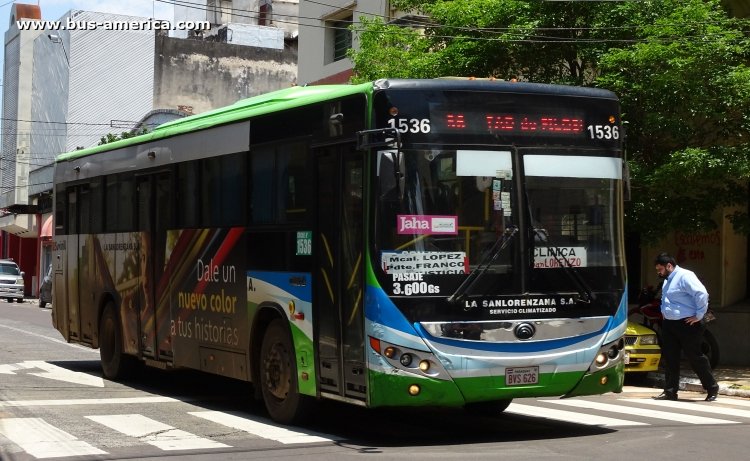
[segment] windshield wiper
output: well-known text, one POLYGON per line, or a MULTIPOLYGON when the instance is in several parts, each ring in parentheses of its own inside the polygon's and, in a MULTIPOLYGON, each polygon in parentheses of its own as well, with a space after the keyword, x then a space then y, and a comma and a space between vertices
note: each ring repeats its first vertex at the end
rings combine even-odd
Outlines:
POLYGON ((561 258, 554 249, 550 247, 549 236, 545 228, 533 228, 534 235, 539 236, 541 241, 545 244, 554 258, 562 269, 565 274, 569 277, 576 287, 579 297, 577 301, 589 304, 596 299, 596 296, 580 274, 570 263, 567 258, 561 258))
POLYGON ((496 260, 502 252, 509 244, 518 231, 518 226, 511 226, 506 229, 502 236, 498 238, 483 259, 478 265, 461 284, 446 300, 450 303, 455 303, 461 301, 474 285, 484 274, 496 260))

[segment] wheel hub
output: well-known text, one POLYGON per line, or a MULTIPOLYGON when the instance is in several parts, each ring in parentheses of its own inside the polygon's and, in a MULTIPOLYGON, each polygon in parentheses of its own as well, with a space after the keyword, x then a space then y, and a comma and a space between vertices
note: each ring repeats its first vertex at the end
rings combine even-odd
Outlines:
POLYGON ((285 399, 289 392, 291 381, 291 367, 289 361, 289 355, 286 349, 282 345, 277 343, 271 347, 264 361, 264 371, 266 379, 266 388, 273 396, 279 399, 285 399))

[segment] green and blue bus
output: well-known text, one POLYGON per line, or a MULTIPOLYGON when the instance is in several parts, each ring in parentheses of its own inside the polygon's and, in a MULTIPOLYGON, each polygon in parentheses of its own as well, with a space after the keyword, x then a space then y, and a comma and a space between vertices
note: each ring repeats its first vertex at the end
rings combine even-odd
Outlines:
POLYGON ((623 336, 626 325, 626 276, 623 243, 623 139, 618 101, 613 93, 598 89, 487 80, 450 78, 426 80, 380 80, 364 84, 293 87, 237 102, 231 106, 169 122, 144 135, 59 155, 54 176, 53 323, 67 341, 99 348, 104 377, 117 380, 141 364, 165 369, 188 368, 248 381, 274 420, 290 424, 304 417, 317 399, 332 399, 369 407, 446 406, 502 412, 515 397, 572 396, 620 392, 623 384, 623 336))

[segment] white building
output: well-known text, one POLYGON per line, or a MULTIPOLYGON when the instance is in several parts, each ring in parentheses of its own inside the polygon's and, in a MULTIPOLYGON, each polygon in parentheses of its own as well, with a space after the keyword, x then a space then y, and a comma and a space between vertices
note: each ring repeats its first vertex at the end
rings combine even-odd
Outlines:
POLYGON ((328 0, 324 2, 316 2, 300 0, 299 11, 300 20, 299 25, 299 67, 298 78, 300 84, 347 83, 352 75, 353 63, 346 56, 348 48, 358 49, 357 35, 351 33, 350 26, 360 24, 360 17, 380 18, 387 23, 398 17, 403 16, 403 13, 391 7, 391 2, 387 0, 328 0))
MULTIPOLYGON (((108 30, 97 28, 93 30, 80 30, 48 31, 36 38, 34 45, 34 73, 32 82, 31 145, 32 164, 40 166, 51 163, 58 154, 82 147, 96 145, 104 134, 125 132, 146 113, 153 109, 155 30, 108 30)), ((144 21, 148 18, 72 10, 63 17, 62 21, 110 23, 119 22, 144 21)))
MULTIPOLYGON (((40 35, 39 31, 19 30, 16 20, 41 20, 41 11, 37 5, 24 5, 14 4, 11 9, 9 28, 5 34, 3 86, 2 131, 2 153, 0 157, 0 208, 4 209, 16 204, 28 205, 28 177, 30 165, 34 161, 30 159, 31 144, 32 96, 33 46, 35 39, 40 35)), ((25 217, 18 220, 13 216, 9 218, 0 218, 0 227, 7 227, 19 233, 29 232, 31 226, 25 217)))

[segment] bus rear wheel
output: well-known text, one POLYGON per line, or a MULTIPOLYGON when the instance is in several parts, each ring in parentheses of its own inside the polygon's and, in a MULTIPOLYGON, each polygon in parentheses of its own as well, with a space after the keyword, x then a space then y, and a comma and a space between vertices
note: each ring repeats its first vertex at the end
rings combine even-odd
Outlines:
POLYGON ((265 405, 272 419, 280 423, 287 424, 299 423, 309 414, 310 398, 299 394, 297 377, 296 358, 288 327, 285 322, 280 319, 275 319, 269 324, 262 341, 260 361, 260 381, 261 391, 265 405))
POLYGON ((109 302, 105 307, 100 320, 99 333, 99 342, 101 365, 104 377, 111 380, 123 379, 132 373, 136 364, 136 358, 128 355, 123 352, 123 339, 122 330, 114 302, 109 302))

